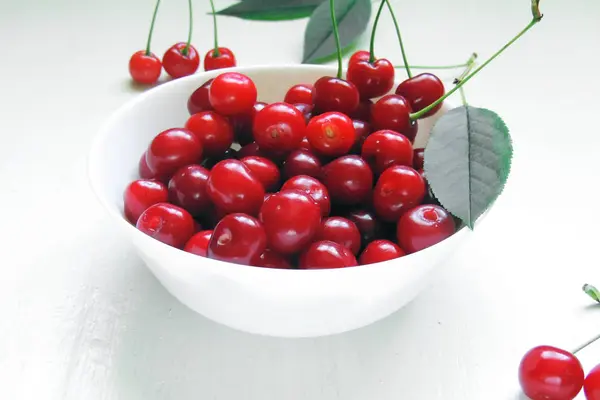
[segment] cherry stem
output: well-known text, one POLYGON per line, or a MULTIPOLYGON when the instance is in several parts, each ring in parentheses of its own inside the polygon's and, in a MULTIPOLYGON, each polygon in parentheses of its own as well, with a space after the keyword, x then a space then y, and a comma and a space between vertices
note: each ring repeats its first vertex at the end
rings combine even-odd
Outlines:
POLYGON ((454 79, 453 84, 457 84, 464 80, 465 78, 471 71, 475 65, 475 61, 478 57, 477 53, 473 53, 469 59, 466 64, 466 67, 462 74, 458 77, 454 79))
POLYGON ((391 4, 389 0, 384 0, 386 3, 391 16, 395 27, 398 40, 400 45, 404 66, 407 72, 408 78, 412 78, 412 75, 409 64, 407 60, 406 54, 398 22, 394 12, 391 4))
POLYGON ((386 4, 386 0, 382 0, 379 7, 373 24, 370 42, 370 54, 369 63, 371 63, 372 64, 375 60, 374 48, 375 40, 375 35, 377 26, 384 6, 386 4))
POLYGON ((147 42, 145 53, 146 56, 149 56, 151 53, 150 48, 153 31, 156 19, 157 13, 159 8, 160 0, 157 0, 155 6, 151 22, 151 24, 148 37, 147 42))
POLYGON ((192 0, 188 0, 189 20, 188 39, 185 47, 182 51, 182 55, 187 56, 189 52, 189 48, 191 43, 193 28, 193 19, 192 4, 192 0))
POLYGON ((213 28, 214 42, 213 57, 219 57, 220 55, 218 43, 218 38, 217 21, 215 8, 213 0, 210 0, 211 10, 212 8, 213 22, 213 28))
POLYGON ((417 120, 440 104, 448 97, 458 90, 480 71, 484 68, 497 57, 515 42, 537 23, 541 21, 541 18, 534 16, 530 23, 518 34, 495 53, 476 69, 464 78, 442 97, 423 109, 415 113, 411 113, 410 116, 411 120, 417 120))
POLYGON ((329 0, 331 20, 332 24, 333 31, 336 43, 337 53, 338 68, 337 73, 337 78, 342 80, 342 71, 343 67, 342 54, 340 39, 337 22, 335 12, 335 7, 334 0, 329 0))
POLYGON ((579 346, 572 351, 570 352, 573 354, 575 354, 581 351, 582 350, 595 342, 600 339, 600 334, 596 335, 596 336, 584 343, 579 346))
MULTIPOLYGON (((468 66, 467 62, 462 64, 446 65, 437 66, 415 65, 408 66, 412 69, 416 69, 435 70, 450 69, 463 68, 468 66)), ((395 65, 394 68, 405 68, 405 65, 395 65)))

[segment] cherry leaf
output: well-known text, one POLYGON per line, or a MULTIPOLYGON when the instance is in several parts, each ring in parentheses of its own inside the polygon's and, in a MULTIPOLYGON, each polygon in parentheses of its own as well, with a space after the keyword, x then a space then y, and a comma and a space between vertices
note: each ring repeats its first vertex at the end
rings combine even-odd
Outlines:
POLYGON ((324 0, 245 0, 235 4, 216 12, 217 15, 226 15, 251 20, 266 20, 270 21, 289 20, 304 18, 310 16, 313 12, 324 0))
MULTIPOLYGON (((303 63, 316 63, 331 56, 337 52, 330 11, 330 3, 326 0, 319 5, 311 15, 305 31, 304 46, 303 63)), ((337 0, 334 2, 335 8, 335 12, 340 38, 340 43, 343 48, 350 46, 367 28, 371 15, 371 0, 337 0)))
POLYGON ((582 288, 583 291, 594 300, 599 303, 600 303, 600 291, 594 286, 589 284, 585 284, 582 288))
POLYGON ((441 117, 432 128, 424 153, 424 170, 432 192, 441 204, 451 213, 462 220, 472 230, 475 222, 495 201, 502 191, 509 175, 513 149, 508 127, 497 114, 487 109, 470 106, 462 106, 451 110, 441 117))

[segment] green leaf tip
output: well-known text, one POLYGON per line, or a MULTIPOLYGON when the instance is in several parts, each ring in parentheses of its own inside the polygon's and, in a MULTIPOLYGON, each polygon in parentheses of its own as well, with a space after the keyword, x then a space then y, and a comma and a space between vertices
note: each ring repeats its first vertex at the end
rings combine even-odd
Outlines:
POLYGON ((431 131, 429 141, 425 147, 424 160, 424 168, 431 190, 442 206, 454 215, 462 220, 469 229, 473 229, 478 218, 485 213, 503 191, 511 170, 513 146, 508 128, 499 115, 490 110, 466 105, 451 110, 437 120, 431 131))
POLYGON ((599 303, 600 303, 600 291, 595 287, 589 284, 584 284, 582 288, 583 291, 595 301, 599 303))
POLYGON ((531 5, 532 15, 534 20, 539 21, 543 18, 543 14, 541 13, 539 8, 539 4, 541 0, 531 0, 531 5))
POLYGON ((267 21, 277 21, 292 20, 309 17, 312 13, 323 0, 245 0, 237 3, 216 12, 217 15, 233 16, 241 19, 267 21))

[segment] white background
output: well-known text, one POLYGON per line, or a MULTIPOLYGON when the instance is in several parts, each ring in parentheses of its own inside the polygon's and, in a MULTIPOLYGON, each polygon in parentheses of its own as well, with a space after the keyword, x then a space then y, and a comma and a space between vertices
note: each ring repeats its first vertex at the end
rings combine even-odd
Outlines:
MULTIPOLYGON (((128 82, 127 63, 131 53, 144 47, 154 0, 0 0, 0 247, 0 399, 255 400, 381 400, 404 399, 445 400, 520 399, 516 376, 519 359, 529 347, 544 343, 571 349, 600 332, 600 310, 579 290, 584 282, 600 284, 598 178, 600 135, 598 119, 600 84, 598 60, 600 1, 542 1, 546 19, 467 85, 467 97, 473 105, 489 107, 503 116, 513 134, 515 149, 513 172, 504 194, 478 230, 475 240, 448 262, 436 283, 409 306, 382 322, 348 334, 317 339, 289 340, 251 336, 212 323, 183 307, 158 284, 91 196, 86 179, 86 157, 93 135, 110 113, 137 94, 128 82)), ((395 0, 411 64, 451 64, 465 61, 473 50, 486 58, 527 24, 530 17, 528 0, 437 0, 421 1, 395 0)), ((299 62, 306 20, 278 23, 246 22, 231 18, 220 18, 221 44, 234 49, 241 65, 299 62)), ((153 49, 160 55, 175 41, 185 40, 187 28, 186 0, 165 0, 158 18, 153 49)), ((197 1, 194 43, 203 54, 213 44, 207 1, 197 1)), ((392 23, 386 16, 378 33, 377 54, 401 63, 392 23)), ((586 370, 600 362, 600 344, 580 353, 586 370)), ((231 2, 216 0, 220 9, 231 2)))

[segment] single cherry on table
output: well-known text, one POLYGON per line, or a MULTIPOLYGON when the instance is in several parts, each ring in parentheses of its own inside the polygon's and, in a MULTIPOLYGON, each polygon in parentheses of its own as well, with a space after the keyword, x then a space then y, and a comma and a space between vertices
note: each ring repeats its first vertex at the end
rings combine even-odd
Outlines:
POLYGON ((209 71, 218 69, 229 68, 236 66, 237 62, 234 53, 229 48, 223 47, 218 47, 210 50, 205 54, 204 59, 204 70, 209 71))
POLYGON ((173 78, 179 78, 194 74, 197 70, 200 63, 200 59, 196 49, 191 44, 184 42, 179 42, 172 46, 164 53, 162 61, 165 71, 173 78))
POLYGON ((152 84, 158 81, 162 70, 162 64, 159 58, 155 54, 144 50, 140 50, 132 55, 129 62, 129 71, 132 78, 135 82, 142 84, 152 84))

